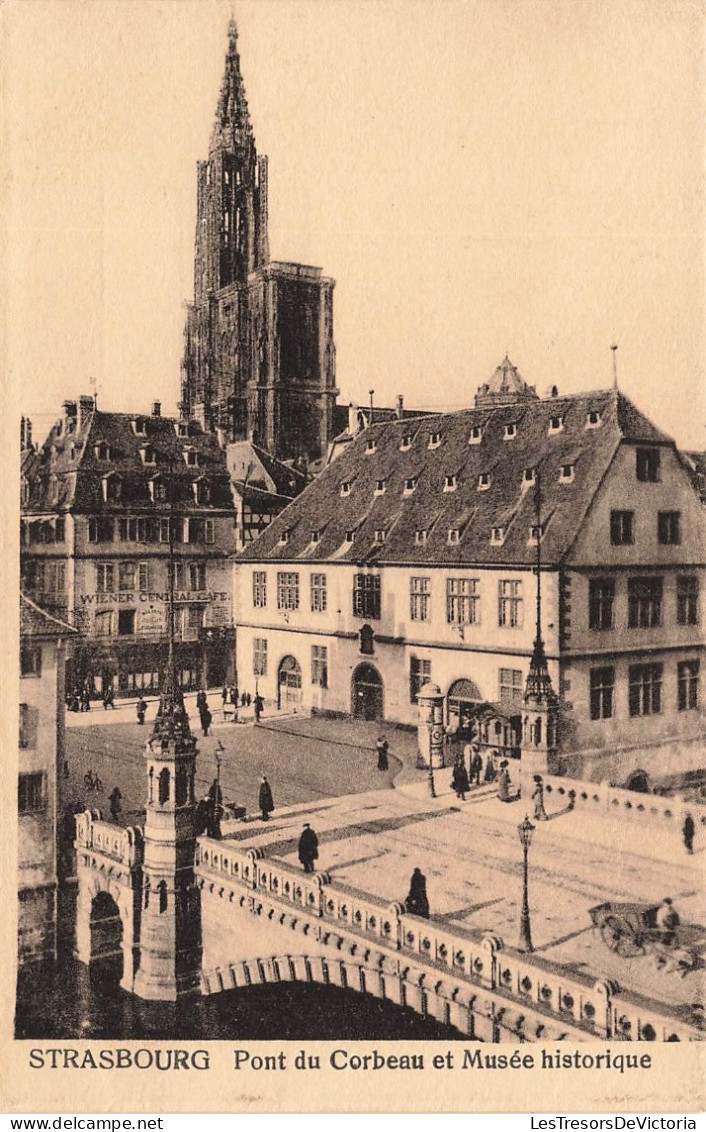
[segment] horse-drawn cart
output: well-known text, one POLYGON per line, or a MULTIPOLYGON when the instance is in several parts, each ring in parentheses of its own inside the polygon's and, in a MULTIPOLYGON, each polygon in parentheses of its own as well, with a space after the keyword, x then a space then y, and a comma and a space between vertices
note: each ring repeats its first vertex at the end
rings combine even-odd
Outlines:
POLYGON ((658 968, 685 975, 696 965, 696 956, 691 950, 679 945, 678 931, 661 927, 657 923, 658 905, 643 905, 635 903, 606 902, 590 909, 589 913, 595 929, 608 949, 623 958, 632 958, 651 953, 658 968))

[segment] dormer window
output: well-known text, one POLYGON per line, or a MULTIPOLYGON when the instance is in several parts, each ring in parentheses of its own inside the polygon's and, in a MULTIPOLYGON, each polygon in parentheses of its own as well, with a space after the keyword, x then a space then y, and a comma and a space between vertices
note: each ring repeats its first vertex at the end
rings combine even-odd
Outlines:
POLYGON ((140 436, 145 436, 147 433, 146 421, 142 418, 136 418, 131 421, 134 434, 140 436))
POLYGON ((281 532, 279 539, 279 545, 286 545, 289 541, 290 536, 290 532, 287 528, 281 532))
POLYGON ((596 410, 590 410, 587 415, 585 428, 595 428, 600 426, 602 422, 601 413, 596 410))
POLYGON ((506 531, 504 527, 493 527, 491 530, 491 545, 502 545, 504 541, 506 531))
POLYGON ((428 529, 419 529, 415 531, 415 538, 414 540, 416 545, 422 545, 426 544, 428 535, 428 529))
POLYGON ((374 539, 375 543, 379 544, 384 542, 386 538, 386 529, 379 528, 375 530, 374 535, 374 539))
POLYGON ((167 499, 167 489, 165 481, 161 478, 157 477, 150 480, 149 485, 150 494, 153 501, 162 502, 167 499))
POLYGON ((386 479, 377 479, 376 484, 374 495, 381 495, 385 493, 387 483, 386 479))
POLYGON ((199 454, 194 448, 186 448, 184 451, 184 456, 187 466, 192 467, 196 467, 200 466, 200 461, 199 454))
POLYGON ((72 462, 76 457, 76 447, 73 443, 69 449, 69 458, 72 462))
POLYGON ((403 434, 399 448, 401 452, 407 450, 411 447, 412 441, 412 434, 403 434))
POLYGON ((376 439, 373 437, 369 437, 366 439, 365 452, 369 454, 375 452, 377 447, 376 439))
POLYGON ((189 435, 189 425, 187 421, 178 421, 176 424, 176 432, 178 437, 183 438, 187 438, 189 435))
POLYGON ((504 440, 508 440, 516 438, 517 433, 517 427, 516 423, 507 423, 504 428, 504 440))
POLYGON ((530 528, 529 544, 536 545, 540 541, 544 533, 544 528, 543 524, 533 524, 530 528))
POLYGON ((564 420, 562 415, 554 415, 550 418, 548 434, 551 435, 561 432, 564 427, 564 420))
POLYGON ((203 479, 197 479, 192 485, 195 501, 198 505, 210 503, 211 493, 209 484, 203 479))
POLYGON ((449 528, 447 534, 447 543, 450 545, 455 545, 459 544, 460 540, 460 532, 458 528, 449 528))
POLYGON ((345 534, 345 540, 344 538, 345 543, 351 544, 354 542, 355 534, 355 530, 348 530, 345 534))
MULTIPOLYGON (((110 446, 105 442, 99 442, 94 449, 96 459, 100 461, 109 461, 111 457, 110 446)), ((72 452, 76 450, 72 445, 72 452)))
POLYGON ((320 540, 320 536, 321 532, 317 529, 318 530, 312 530, 311 535, 311 544, 317 544, 320 540))
POLYGON ((569 463, 560 465, 559 478, 559 483, 569 483, 574 480, 575 472, 575 465, 572 463, 569 463))
POLYGON ((477 490, 481 491, 484 490, 488 490, 491 484, 491 476, 489 472, 483 472, 479 474, 477 490))
POLYGON ((536 468, 525 468, 523 473, 522 486, 525 489, 532 485, 536 479, 536 468))
POLYGON ((144 465, 154 465, 156 462, 155 452, 151 445, 141 445, 139 451, 144 465))
POLYGON ((450 492, 456 490, 458 483, 458 477, 456 473, 445 475, 444 488, 443 487, 444 492, 450 492))
POLYGON ((351 492, 351 488, 352 486, 351 481, 345 481, 341 483, 340 493, 341 497, 349 496, 351 492))
POLYGON ((436 431, 435 431, 430 434, 428 444, 428 448, 431 449, 438 448, 441 443, 441 433, 436 431))
POLYGON ((122 499, 122 491, 123 487, 122 480, 118 475, 112 473, 103 477, 102 483, 104 502, 111 503, 119 503, 122 499))
POLYGON ((404 484, 403 494, 406 495, 412 494, 416 489, 418 480, 417 477, 409 477, 405 479, 404 484))
POLYGON ((483 430, 482 426, 476 425, 471 428, 469 439, 469 444, 478 444, 481 442, 483 434, 483 430))

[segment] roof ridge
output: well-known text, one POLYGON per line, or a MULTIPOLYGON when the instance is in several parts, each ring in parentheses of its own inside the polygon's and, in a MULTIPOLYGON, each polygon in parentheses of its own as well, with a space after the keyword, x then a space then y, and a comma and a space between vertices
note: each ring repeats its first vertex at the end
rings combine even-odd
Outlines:
POLYGON ((79 635, 79 631, 74 627, 50 613, 38 605, 22 591, 20 591, 20 600, 25 602, 32 610, 43 618, 53 623, 75 635, 79 635))

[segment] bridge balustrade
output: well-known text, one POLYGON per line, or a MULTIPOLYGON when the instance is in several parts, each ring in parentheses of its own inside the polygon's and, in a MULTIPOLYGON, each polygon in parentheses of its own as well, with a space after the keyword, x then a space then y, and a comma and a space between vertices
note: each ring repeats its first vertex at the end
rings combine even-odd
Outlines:
MULTIPOLYGON (((460 1006, 463 982, 501 997, 497 1005, 504 1029, 515 1015, 520 1034, 527 1021, 522 1007, 535 1018, 539 1015, 565 1025, 568 1032, 580 1031, 595 1037, 618 1040, 688 1041, 701 1039, 700 1020, 661 1011, 607 981, 597 981, 579 973, 563 972, 544 959, 505 949, 501 938, 488 934, 481 936, 468 931, 407 914, 402 903, 392 903, 332 880, 326 873, 306 874, 286 862, 264 858, 260 849, 240 849, 203 838, 197 844, 196 867, 225 876, 278 902, 299 908, 309 916, 338 926, 342 930, 375 942, 379 946, 427 965, 442 976, 439 987, 448 982, 448 996, 443 993, 445 1017, 455 1004, 460 1006)), ((426 992, 419 985, 413 992, 417 999, 426 992)))
POLYGON ((675 835, 679 835, 685 815, 688 811, 700 825, 706 826, 706 807, 697 802, 684 801, 679 796, 667 797, 628 790, 610 785, 606 782, 596 783, 542 774, 548 811, 558 803, 565 805, 572 804, 574 808, 599 814, 607 812, 616 816, 625 817, 674 831, 675 835))
POLYGON ((100 811, 87 811, 76 816, 76 834, 75 845, 77 849, 91 849, 100 853, 131 868, 139 867, 143 862, 144 843, 143 833, 140 827, 121 828, 112 822, 102 820, 100 811))

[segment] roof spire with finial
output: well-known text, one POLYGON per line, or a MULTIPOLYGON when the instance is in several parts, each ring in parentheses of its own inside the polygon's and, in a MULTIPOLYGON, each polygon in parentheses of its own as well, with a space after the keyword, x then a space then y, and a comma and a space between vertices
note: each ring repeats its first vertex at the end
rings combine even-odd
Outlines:
POLYGON ((537 471, 535 493, 536 521, 536 545, 537 549, 535 570, 537 578, 536 599, 536 627, 534 645, 524 692, 525 701, 531 698, 541 703, 556 703, 556 698, 549 674, 541 626, 541 555, 542 523, 541 508, 542 504, 540 475, 537 471))
POLYGON ((228 25, 228 46, 226 55, 225 66, 212 137, 212 145, 217 144, 227 133, 229 141, 235 133, 251 135, 252 131, 245 89, 240 69, 240 60, 238 50, 238 35, 236 21, 232 13, 228 25))
POLYGON ((174 649, 175 631, 174 580, 175 576, 174 559, 174 517, 173 512, 174 486, 173 465, 170 460, 168 484, 169 514, 168 518, 169 534, 168 579, 168 624, 167 628, 168 650, 158 709, 153 728, 152 737, 165 741, 172 739, 192 740, 188 717, 185 709, 183 695, 177 681, 174 649))

